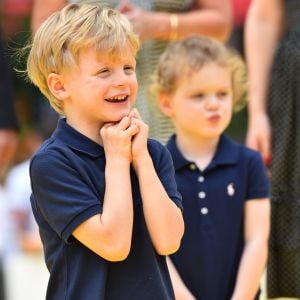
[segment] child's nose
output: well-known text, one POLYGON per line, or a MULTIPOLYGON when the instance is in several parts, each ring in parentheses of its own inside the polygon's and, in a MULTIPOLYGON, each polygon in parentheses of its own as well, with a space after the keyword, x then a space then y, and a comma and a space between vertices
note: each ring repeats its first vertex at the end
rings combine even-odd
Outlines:
POLYGON ((124 70, 120 71, 119 71, 115 73, 113 80, 113 85, 116 86, 123 86, 127 84, 128 82, 128 77, 124 72, 124 70))
POLYGON ((218 107, 219 102, 218 99, 216 95, 209 95, 207 101, 207 108, 210 109, 217 109, 218 107))

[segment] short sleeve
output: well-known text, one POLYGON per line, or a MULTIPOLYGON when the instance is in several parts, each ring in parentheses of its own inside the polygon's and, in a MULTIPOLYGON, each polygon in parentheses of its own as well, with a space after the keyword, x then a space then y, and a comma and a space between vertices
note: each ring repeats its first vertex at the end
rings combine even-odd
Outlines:
MULTIPOLYGON (((159 153, 160 153, 158 161, 154 161, 155 168, 159 178, 171 200, 181 209, 183 209, 182 202, 182 198, 180 193, 178 192, 175 177, 175 172, 173 163, 171 155, 167 148, 157 142, 157 146, 159 149, 159 153)), ((153 156, 156 157, 156 155, 153 156)))
POLYGON ((32 196, 35 209, 58 235, 67 242, 75 229, 84 221, 96 214, 101 213, 103 201, 97 198, 97 196, 82 178, 79 173, 65 156, 59 153, 49 151, 35 156, 32 160, 30 166, 30 175, 32 190, 32 196))
POLYGON ((249 167, 249 171, 247 195, 246 199, 249 200, 254 199, 267 198, 271 195, 270 194, 269 180, 267 175, 267 171, 262 159, 261 155, 259 153, 253 152, 253 154, 251 158, 250 157, 249 167))

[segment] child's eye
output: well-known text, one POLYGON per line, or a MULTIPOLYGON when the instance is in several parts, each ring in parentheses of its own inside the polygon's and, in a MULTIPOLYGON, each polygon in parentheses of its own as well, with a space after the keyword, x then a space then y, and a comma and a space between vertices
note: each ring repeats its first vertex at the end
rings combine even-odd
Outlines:
POLYGON ((134 73, 135 72, 135 68, 133 66, 127 65, 125 67, 124 65, 124 70, 126 74, 130 75, 134 73))
POLYGON ((203 93, 199 93, 195 95, 194 98, 198 100, 203 100, 205 96, 205 94, 203 93))
POLYGON ((109 74, 110 70, 108 68, 104 68, 100 70, 97 72, 97 75, 102 76, 107 76, 105 75, 109 74))
POLYGON ((223 98, 227 96, 228 94, 229 93, 224 91, 222 92, 218 92, 217 95, 218 98, 223 98))

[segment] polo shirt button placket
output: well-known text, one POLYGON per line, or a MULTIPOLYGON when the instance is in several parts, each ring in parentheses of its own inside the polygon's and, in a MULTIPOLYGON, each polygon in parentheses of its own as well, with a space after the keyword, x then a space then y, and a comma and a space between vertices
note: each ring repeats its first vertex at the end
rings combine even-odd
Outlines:
POLYGON ((192 162, 189 166, 190 170, 192 170, 193 171, 197 169, 197 166, 193 163, 192 162))
POLYGON ((208 214, 208 208, 204 207, 202 207, 200 211, 201 213, 201 214, 205 215, 208 214))
POLYGON ((206 197, 206 193, 202 191, 201 190, 198 194, 198 197, 201 199, 205 199, 206 197))
MULTIPOLYGON (((200 191, 198 194, 199 199, 205 199, 206 197, 206 193, 204 191, 200 191)), ((207 207, 203 207, 200 209, 200 213, 203 215, 209 214, 208 213, 208 209, 207 207)), ((203 183, 205 179, 204 176, 200 175, 198 178, 198 182, 203 183)))
POLYGON ((199 176, 198 178, 198 182, 202 182, 200 183, 204 182, 205 179, 204 176, 199 176))

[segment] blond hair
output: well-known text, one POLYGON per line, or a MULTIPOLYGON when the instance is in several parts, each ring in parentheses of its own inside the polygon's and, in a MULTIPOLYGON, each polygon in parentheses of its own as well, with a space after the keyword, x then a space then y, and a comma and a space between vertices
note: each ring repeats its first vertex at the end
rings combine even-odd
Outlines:
POLYGON ((60 11, 54 13, 42 24, 34 36, 32 42, 29 46, 30 49, 27 61, 27 73, 29 78, 41 91, 48 99, 52 107, 60 114, 64 114, 63 106, 63 102, 54 97, 50 91, 47 84, 47 78, 50 73, 55 73, 59 74, 77 65, 80 50, 94 46, 98 52, 104 51, 115 57, 122 54, 123 49, 129 46, 135 55, 139 48, 139 41, 126 17, 122 15, 117 11, 112 9, 97 5, 85 4, 69 4, 60 11))
POLYGON ((232 75, 233 99, 233 106, 235 111, 237 111, 243 107, 246 103, 248 95, 247 88, 247 78, 246 67, 242 59, 237 53, 215 40, 211 38, 196 36, 191 36, 181 40, 177 41, 170 44, 160 58, 154 78, 154 83, 151 90, 157 93, 172 94, 176 89, 177 84, 179 83, 183 76, 187 76, 192 72, 199 71, 205 64, 213 62, 222 66, 228 67, 232 75))

